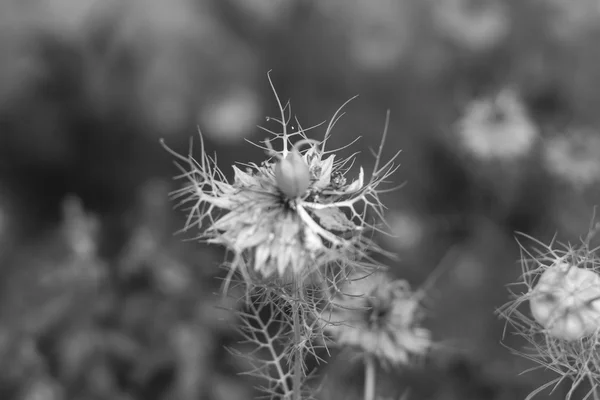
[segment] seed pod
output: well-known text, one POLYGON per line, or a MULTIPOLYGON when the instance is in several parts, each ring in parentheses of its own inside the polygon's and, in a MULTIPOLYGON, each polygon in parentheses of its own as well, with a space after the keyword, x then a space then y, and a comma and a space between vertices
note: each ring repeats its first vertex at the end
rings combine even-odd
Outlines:
POLYGON ((530 305, 534 319, 544 327, 549 335, 557 338, 572 341, 591 335, 600 327, 600 275, 593 271, 576 267, 561 261, 553 265, 544 271, 531 294, 530 305))
POLYGON ((310 185, 310 174, 309 167, 300 154, 295 148, 287 154, 288 155, 277 163, 274 169, 275 178, 279 189, 287 198, 296 198, 304 194, 310 185))

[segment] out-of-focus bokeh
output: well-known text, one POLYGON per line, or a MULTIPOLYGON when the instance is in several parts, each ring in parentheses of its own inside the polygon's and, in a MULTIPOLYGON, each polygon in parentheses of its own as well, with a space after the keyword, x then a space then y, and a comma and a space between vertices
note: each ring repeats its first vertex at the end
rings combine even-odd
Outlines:
MULTIPOLYGON (((428 325, 438 345, 429 361, 410 370, 382 372, 378 386, 391 397, 406 392, 410 399, 454 400, 519 399, 551 378, 542 371, 517 375, 533 365, 513 355, 500 344, 504 325, 493 312, 508 300, 505 285, 518 279, 519 248, 514 236, 516 230, 548 242, 556 234, 561 241, 576 241, 587 232, 594 205, 600 203, 600 12, 597 0, 26 0, 0 1, 0 374, 0 400, 230 400, 254 398, 253 381, 238 375, 246 366, 223 349, 240 340, 219 291, 223 250, 188 241, 192 235, 174 235, 186 218, 167 197, 177 186, 172 156, 158 144, 161 137, 174 149, 185 154, 200 128, 208 152, 217 152, 220 168, 230 174, 233 162, 260 161, 265 155, 244 140, 262 140, 267 134, 256 127, 278 111, 266 77, 269 70, 276 90, 305 127, 327 120, 344 101, 357 94, 331 137, 332 148, 341 146, 359 137, 360 160, 368 170, 374 164, 369 149, 378 146, 388 108, 391 112, 386 154, 402 149, 396 181, 405 184, 400 190, 385 195, 386 218, 395 237, 380 237, 381 245, 399 254, 401 260, 388 263, 393 274, 419 286, 437 268, 443 272, 427 293, 428 325)), ((361 367, 341 356, 317 367, 324 377, 321 399, 360 399, 361 367)), ((522 344, 507 332, 505 344, 516 347, 522 344)), ((564 398, 565 386, 546 398, 564 398)))

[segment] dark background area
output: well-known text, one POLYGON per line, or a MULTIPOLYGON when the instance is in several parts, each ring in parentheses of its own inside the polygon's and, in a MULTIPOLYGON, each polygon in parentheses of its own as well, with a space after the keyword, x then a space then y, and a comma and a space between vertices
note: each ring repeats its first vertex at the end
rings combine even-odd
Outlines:
MULTIPOLYGON (((533 365, 514 356, 500 344, 504 324, 493 312, 509 299, 505 285, 515 281, 521 272, 515 230, 549 241, 555 234, 562 241, 574 241, 586 234, 594 206, 599 202, 600 149, 589 146, 569 146, 558 162, 547 162, 548 144, 558 137, 569 140, 582 130, 596 142, 600 125, 600 11, 593 0, 394 0, 2 0, 0 8, 0 399, 36 400, 144 400, 253 399, 252 381, 237 375, 246 367, 223 350, 223 345, 235 345, 237 338, 230 315, 217 309, 223 252, 173 234, 183 226, 185 216, 168 201, 168 192, 177 188, 172 157, 158 144, 161 137, 176 151, 186 153, 189 141, 201 128, 209 153, 217 152, 220 168, 229 175, 233 162, 261 161, 265 155, 244 141, 265 138, 256 125, 279 113, 266 77, 269 69, 276 89, 306 127, 328 119, 349 98, 358 94, 335 129, 330 146, 338 147, 361 135, 359 160, 368 171, 374 162, 367 149, 378 146, 388 108, 391 112, 387 157, 402 148, 396 182, 407 184, 399 191, 384 195, 388 221, 397 237, 381 239, 381 244, 399 253, 400 261, 389 264, 392 273, 418 287, 444 259, 444 273, 428 293, 426 324, 440 346, 425 366, 380 374, 380 388, 392 394, 409 390, 409 399, 455 400, 518 399, 555 376, 544 371, 517 375, 533 365), (524 162, 479 162, 457 150, 456 124, 472 100, 497 93, 507 86, 517 91, 540 138, 524 162), (555 173, 580 168, 591 177, 583 184, 555 173)), ((336 358, 319 367, 326 376, 322 399, 360 398, 361 367, 336 358)), ((516 347, 523 344, 508 336, 505 344, 516 347)))

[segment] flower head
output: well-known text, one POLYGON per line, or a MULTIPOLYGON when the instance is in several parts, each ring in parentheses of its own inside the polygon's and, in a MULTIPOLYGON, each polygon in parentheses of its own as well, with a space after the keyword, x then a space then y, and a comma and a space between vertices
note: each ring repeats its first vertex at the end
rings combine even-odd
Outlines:
POLYGON ((600 6, 596 0, 577 0, 568 3, 558 0, 551 0, 544 3, 548 8, 549 14, 550 32, 560 39, 570 42, 582 40, 582 38, 594 31, 597 27, 597 22, 600 15, 600 6))
POLYGON ((334 151, 325 148, 332 129, 339 117, 337 113, 329 124, 322 140, 309 139, 299 123, 288 131, 290 109, 289 104, 283 107, 277 97, 282 119, 266 118, 280 124, 281 133, 262 128, 274 137, 256 145, 266 151, 269 157, 259 164, 253 163, 233 165, 234 181, 229 181, 217 166, 216 161, 201 149, 202 158, 200 162, 192 158, 173 154, 188 165, 180 167, 184 173, 179 177, 187 180, 188 184, 174 195, 191 206, 185 230, 198 229, 200 240, 225 246, 234 255, 230 273, 239 271, 246 281, 251 281, 257 272, 261 279, 272 277, 302 279, 314 274, 318 267, 332 261, 343 260, 350 264, 368 251, 379 250, 364 232, 379 228, 367 218, 383 221, 383 207, 379 199, 379 186, 397 168, 393 163, 395 156, 383 166, 379 166, 381 150, 378 154, 371 179, 367 181, 362 167, 354 180, 348 176, 354 161, 353 157, 338 159, 334 151), (281 150, 273 149, 273 141, 281 142, 281 150))
POLYGON ((377 72, 391 68, 397 65, 408 53, 416 31, 416 25, 419 17, 417 8, 411 1, 379 0, 374 0, 367 2, 359 0, 328 0, 314 3, 323 15, 344 30, 344 44, 353 67, 357 67, 367 72, 377 72))
POLYGON ((422 312, 419 298, 411 291, 407 282, 402 280, 392 281, 386 274, 376 273, 366 277, 355 277, 349 278, 333 307, 326 312, 324 319, 328 324, 325 329, 332 333, 337 344, 351 346, 376 357, 385 364, 400 365, 408 364, 410 355, 423 355, 431 346, 430 332, 419 326, 422 312))
POLYGON ((567 340, 578 340, 595 332, 600 326, 600 276, 592 270, 578 267, 562 260, 558 260, 541 274, 536 286, 531 290, 530 305, 532 314, 535 320, 545 328, 550 336, 567 340))
POLYGON ((294 149, 288 153, 288 155, 277 163, 274 168, 275 177, 277 185, 282 194, 290 198, 296 198, 302 196, 310 186, 310 172, 308 164, 302 157, 298 151, 294 149))
POLYGON ((504 89, 494 97, 475 100, 468 107, 464 115, 458 124, 457 131, 462 148, 471 155, 481 160, 513 160, 527 155, 531 150, 538 136, 538 130, 530 118, 516 93, 508 89, 504 89))
POLYGON ((437 0, 433 4, 433 16, 436 26, 444 36, 456 43, 472 51, 482 51, 492 48, 506 38, 510 31, 510 23, 509 8, 501 1, 481 1, 475 2, 471 0, 437 0))
POLYGON ((576 187, 583 188, 600 180, 600 133, 587 130, 575 130, 569 135, 563 135, 554 137, 550 139, 545 143, 544 152, 544 159, 547 170, 559 178, 570 183, 576 187))
POLYGON ((597 351, 600 335, 600 261, 589 245, 591 238, 599 232, 600 224, 591 228, 586 240, 578 247, 554 242, 549 245, 537 244, 543 247, 532 252, 522 246, 523 256, 521 262, 523 270, 522 280, 514 285, 522 287, 522 291, 511 290, 513 299, 499 310, 500 316, 506 320, 513 333, 527 341, 529 345, 521 349, 513 349, 514 353, 522 356, 556 373, 557 377, 533 393, 538 393, 545 387, 554 387, 567 378, 572 381, 571 389, 565 399, 569 400, 582 381, 590 383, 592 387, 586 398, 600 389, 600 356, 597 351))

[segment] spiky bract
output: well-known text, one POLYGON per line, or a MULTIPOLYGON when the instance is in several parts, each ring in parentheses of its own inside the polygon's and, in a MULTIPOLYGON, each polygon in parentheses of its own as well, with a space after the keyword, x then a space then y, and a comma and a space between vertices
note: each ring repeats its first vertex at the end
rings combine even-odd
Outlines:
MULTIPOLYGON (((590 243, 600 228, 600 224, 591 225, 589 233, 579 246, 559 243, 555 240, 546 245, 526 235, 539 247, 531 252, 520 243, 522 254, 521 258, 522 274, 520 281, 513 285, 520 290, 511 289, 512 300, 499 310, 499 315, 507 321, 506 333, 514 334, 526 340, 527 344, 524 348, 510 349, 513 353, 526 358, 546 369, 555 372, 558 376, 528 395, 527 400, 531 399, 542 391, 551 388, 555 389, 562 381, 571 381, 571 387, 565 399, 570 400, 574 392, 582 383, 587 382, 590 388, 586 398, 598 399, 600 388, 600 354, 598 350, 600 343, 600 331, 587 332, 578 339, 574 340, 570 337, 560 337, 551 326, 545 327, 534 318, 527 306, 531 300, 540 295, 536 289, 542 275, 552 268, 558 268, 563 265, 595 272, 600 271, 600 260, 597 255, 597 248, 591 248, 590 243)), ((574 312, 578 310, 564 309, 563 312, 574 312)))

